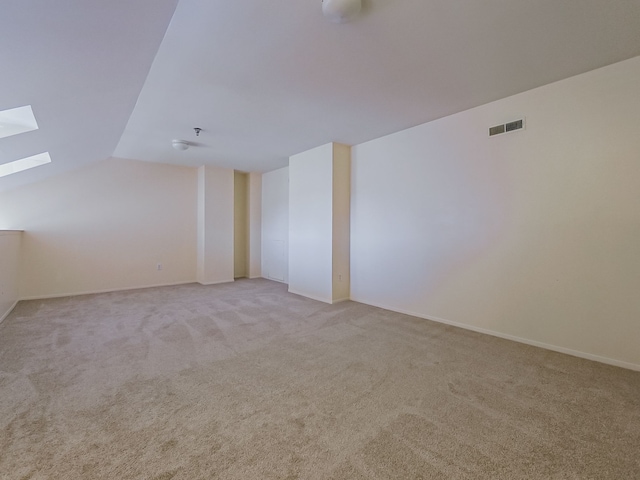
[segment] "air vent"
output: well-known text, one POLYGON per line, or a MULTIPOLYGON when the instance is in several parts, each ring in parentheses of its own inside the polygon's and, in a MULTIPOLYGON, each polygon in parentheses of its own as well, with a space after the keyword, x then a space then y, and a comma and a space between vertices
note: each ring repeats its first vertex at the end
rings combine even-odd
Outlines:
POLYGON ((520 119, 518 120, 495 126, 489 128, 489 136, 492 136, 500 134, 507 133, 519 130, 524 128, 524 119, 520 119))
POLYGON ((491 136, 504 133, 505 131, 505 125, 503 124, 504 125, 500 125, 492 127, 491 127, 489 131, 489 135, 491 136))
POLYGON ((518 120, 516 121, 510 122, 505 125, 506 131, 507 132, 509 132, 523 128, 523 122, 522 120, 518 120))

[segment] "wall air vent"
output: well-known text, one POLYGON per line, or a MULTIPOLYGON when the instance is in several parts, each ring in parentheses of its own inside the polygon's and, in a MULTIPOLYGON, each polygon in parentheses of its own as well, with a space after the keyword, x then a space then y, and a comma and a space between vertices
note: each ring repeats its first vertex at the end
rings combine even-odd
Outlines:
POLYGON ((489 135, 491 136, 504 133, 505 131, 505 125, 503 124, 504 125, 500 125, 492 127, 489 130, 489 135))
POLYGON ((495 126, 489 128, 489 136, 492 136, 500 134, 507 133, 519 130, 524 128, 525 122, 524 124, 524 118, 522 119, 516 120, 508 123, 495 126))

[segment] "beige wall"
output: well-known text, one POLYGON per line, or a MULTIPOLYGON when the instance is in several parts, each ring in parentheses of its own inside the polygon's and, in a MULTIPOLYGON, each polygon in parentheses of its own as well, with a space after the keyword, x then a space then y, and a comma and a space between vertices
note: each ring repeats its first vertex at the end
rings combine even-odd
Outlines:
POLYGON ((264 277, 273 280, 288 283, 289 204, 289 167, 276 170, 262 174, 262 263, 261 270, 264 277))
POLYGON ((234 281, 234 170, 210 166, 202 166, 198 170, 197 245, 197 280, 203 284, 211 284, 229 282, 234 281))
POLYGON ((196 251, 196 169, 111 158, 73 172, 0 194, 0 225, 6 228, 25 230, 22 241, 21 298, 54 296, 188 282, 195 281, 196 251))
POLYGON ((248 222, 249 223, 248 240, 249 245, 248 274, 250 278, 257 278, 262 276, 261 261, 262 257, 261 253, 262 247, 262 174, 258 173, 250 173, 248 176, 248 213, 249 217, 248 222))
POLYGON ((21 246, 22 232, 16 231, 6 231, 0 230, 0 323, 9 314, 19 299, 19 273, 21 254, 21 246))
POLYGON ((351 295, 354 300, 422 316, 632 368, 640 368, 640 254, 640 136, 637 131, 640 108, 640 57, 620 63, 353 147, 352 152, 351 295), (526 115, 526 130, 489 138, 488 127, 526 115))
POLYGON ((248 232, 249 228, 248 207, 248 174, 236 171, 234 174, 234 278, 248 277, 248 232))
POLYGON ((343 144, 333 143, 333 166, 332 207, 333 213, 332 226, 333 230, 332 234, 333 240, 332 251, 333 257, 332 264, 333 298, 334 302, 350 299, 350 184, 351 162, 351 147, 343 144))

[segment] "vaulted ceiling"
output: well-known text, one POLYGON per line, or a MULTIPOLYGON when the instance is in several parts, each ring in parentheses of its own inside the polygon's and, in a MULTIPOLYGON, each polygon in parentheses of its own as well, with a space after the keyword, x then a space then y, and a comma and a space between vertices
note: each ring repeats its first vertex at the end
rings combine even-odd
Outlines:
POLYGON ((11 188, 112 156, 192 166, 211 164, 247 171, 266 171, 286 165, 288 156, 331 141, 356 144, 593 69, 640 55, 640 3, 636 0, 482 0, 365 0, 362 15, 350 24, 332 24, 322 17, 320 0, 127 0, 3 0, 0 20, 0 110, 31 104, 40 129, 0 140, 0 164, 49 150, 53 163, 0 179, 0 190, 11 188), (184 139, 193 145, 185 152, 171 149, 171 139, 184 139), (204 129, 197 138, 192 128, 204 129))

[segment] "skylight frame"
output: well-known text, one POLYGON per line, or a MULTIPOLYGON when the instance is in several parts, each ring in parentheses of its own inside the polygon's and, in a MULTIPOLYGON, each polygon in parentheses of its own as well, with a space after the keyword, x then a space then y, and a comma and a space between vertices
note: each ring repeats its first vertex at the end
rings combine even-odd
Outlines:
POLYGON ((16 135, 40 129, 32 109, 31 105, 26 105, 24 106, 4 110, 0 110, 0 139, 7 138, 16 135))
POLYGON ((49 152, 43 152, 35 155, 10 162, 4 164, 0 164, 0 177, 3 177, 17 173, 50 163, 52 162, 49 152))

